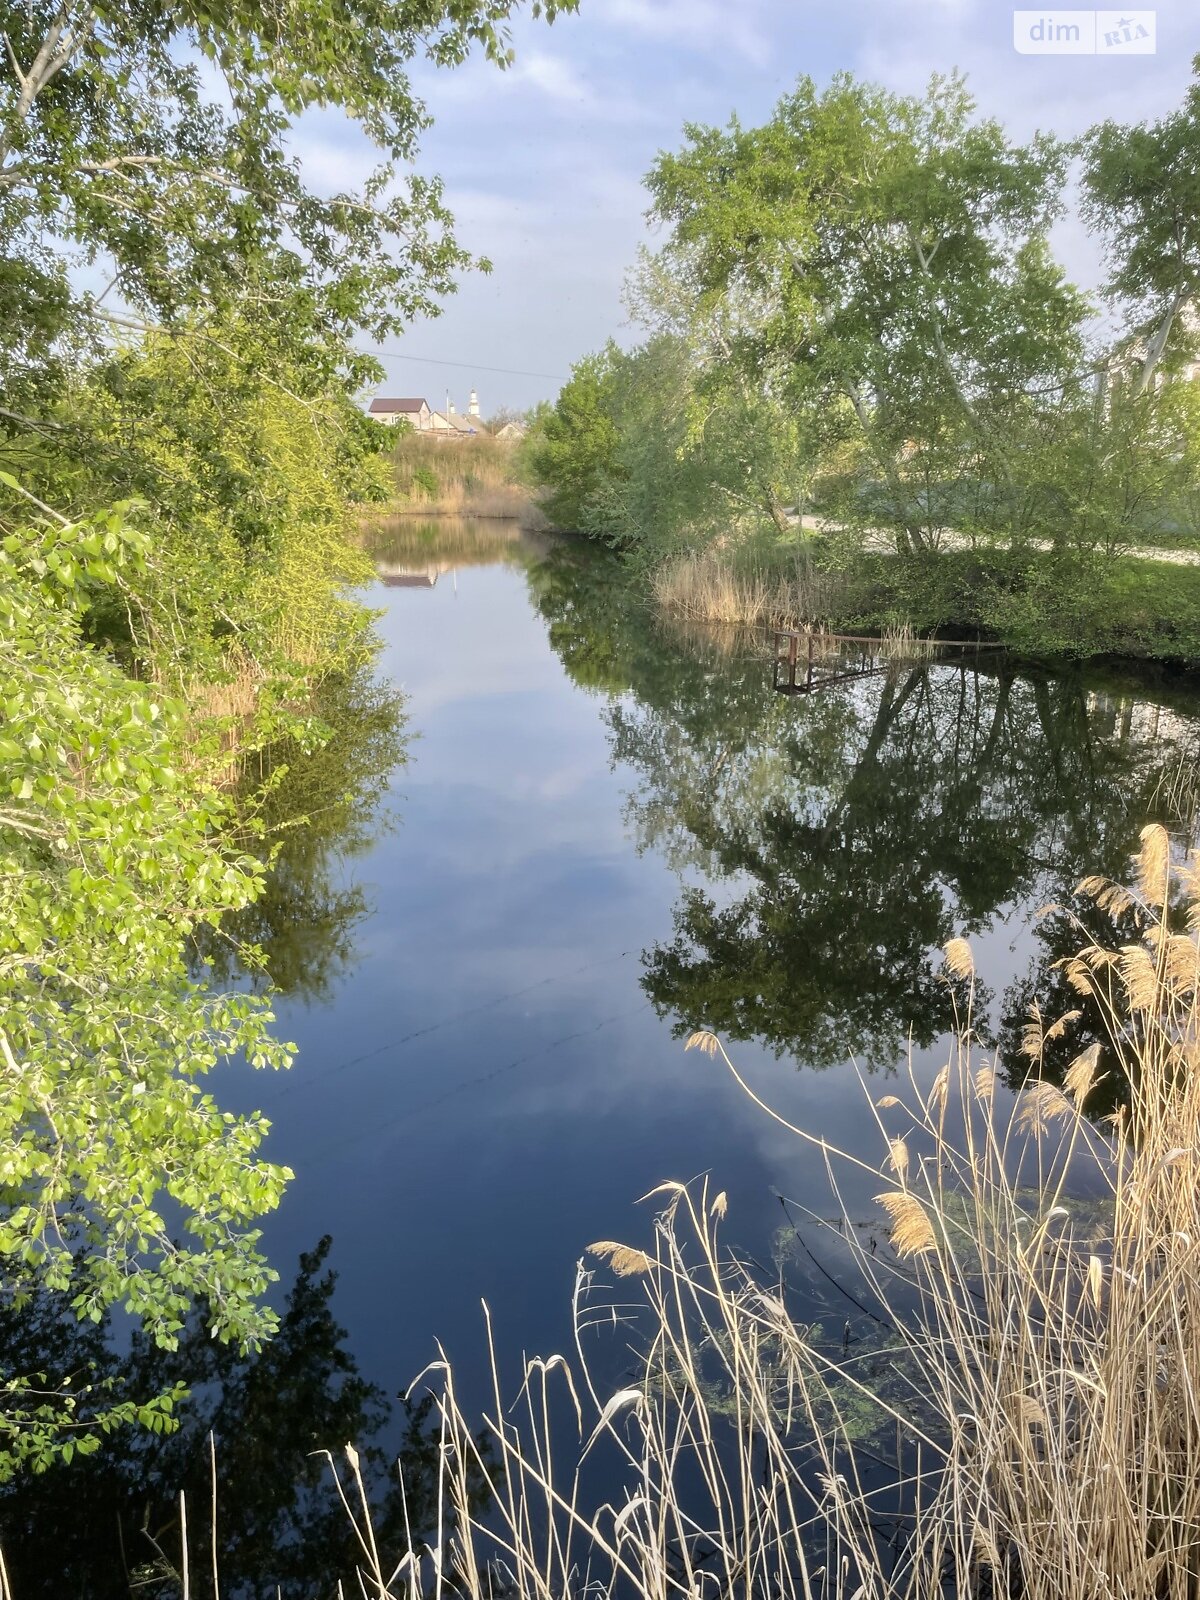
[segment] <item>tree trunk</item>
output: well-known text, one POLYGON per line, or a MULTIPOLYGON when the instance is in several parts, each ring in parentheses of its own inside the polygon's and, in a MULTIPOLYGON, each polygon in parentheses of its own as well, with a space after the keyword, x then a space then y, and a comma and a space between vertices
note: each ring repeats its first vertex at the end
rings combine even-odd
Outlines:
POLYGON ((1133 398, 1137 400, 1146 390, 1152 381, 1160 362, 1176 318, 1187 297, 1186 290, 1182 282, 1176 289, 1169 306, 1149 345, 1133 389, 1133 398))

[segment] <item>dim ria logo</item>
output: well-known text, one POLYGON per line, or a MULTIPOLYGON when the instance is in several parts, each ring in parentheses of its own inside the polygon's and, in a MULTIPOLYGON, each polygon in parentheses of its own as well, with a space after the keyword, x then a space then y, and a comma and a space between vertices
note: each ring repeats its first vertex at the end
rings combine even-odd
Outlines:
POLYGON ((1013 44, 1020 54, 1144 55, 1156 52, 1156 11, 1102 11, 1080 10, 1042 11, 1018 10, 1013 13, 1013 44))

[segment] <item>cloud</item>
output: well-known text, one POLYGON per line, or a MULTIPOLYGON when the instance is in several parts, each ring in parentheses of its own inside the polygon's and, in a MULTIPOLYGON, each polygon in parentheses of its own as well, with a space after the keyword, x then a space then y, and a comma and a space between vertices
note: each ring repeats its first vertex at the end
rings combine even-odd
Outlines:
POLYGON ((682 52, 693 50, 720 55, 734 54, 762 68, 770 61, 771 53, 767 38, 752 16, 755 6, 744 2, 738 7, 731 7, 716 0, 608 0, 597 14, 606 25, 671 44, 682 52))
POLYGON ((518 50, 514 65, 501 72, 488 62, 473 60, 452 74, 426 72, 417 75, 416 88, 434 113, 436 129, 446 116, 488 122, 501 136, 510 131, 514 121, 544 131, 546 110, 551 110, 559 124, 570 122, 579 127, 592 123, 630 124, 656 120, 656 108, 643 97, 626 92, 620 80, 603 82, 593 63, 580 51, 578 64, 565 53, 552 53, 534 46, 518 50), (497 116, 503 111, 504 125, 497 128, 497 116))
POLYGON ((577 70, 565 58, 538 52, 520 57, 510 76, 510 81, 524 87, 531 87, 555 102, 572 106, 576 110, 594 111, 603 103, 577 70))
POLYGON ((1179 102, 1189 75, 1190 56, 1200 45, 1200 31, 1188 1, 1170 0, 1159 8, 1159 55, 1121 58, 1027 56, 1016 53, 1012 41, 1011 7, 971 0, 946 0, 942 5, 914 6, 882 15, 872 0, 850 0, 849 15, 861 23, 861 43, 851 64, 856 72, 902 91, 920 91, 934 72, 964 71, 984 113, 1001 117, 1012 133, 1023 138, 1039 128, 1070 136, 1108 117, 1131 121, 1160 115, 1179 102))

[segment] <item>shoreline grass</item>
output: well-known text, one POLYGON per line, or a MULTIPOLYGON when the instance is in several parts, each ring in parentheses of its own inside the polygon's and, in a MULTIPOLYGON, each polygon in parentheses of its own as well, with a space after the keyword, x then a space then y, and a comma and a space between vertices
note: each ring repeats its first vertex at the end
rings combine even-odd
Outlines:
POLYGON ((653 570, 651 583, 654 599, 662 609, 691 621, 746 626, 791 627, 827 623, 833 610, 837 585, 799 558, 790 563, 792 570, 710 545, 702 551, 679 554, 666 559, 653 570))
POLYGON ((1042 657, 1149 660, 1193 669, 1200 655, 1200 567, 1142 555, 1120 556, 1091 566, 1047 552, 962 547, 909 557, 874 549, 847 555, 823 543, 820 535, 806 546, 756 539, 740 542, 720 540, 697 551, 671 553, 650 570, 648 580, 654 602, 666 613, 701 622, 876 632, 902 625, 915 633, 984 637, 1023 654, 1042 657))

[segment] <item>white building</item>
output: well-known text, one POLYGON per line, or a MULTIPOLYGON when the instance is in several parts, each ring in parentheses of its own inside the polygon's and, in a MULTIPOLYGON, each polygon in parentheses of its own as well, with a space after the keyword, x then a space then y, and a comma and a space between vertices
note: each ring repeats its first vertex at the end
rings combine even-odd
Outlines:
POLYGON ((445 407, 442 411, 433 410, 425 399, 409 398, 396 399, 380 398, 371 401, 369 413, 378 420, 394 425, 403 419, 410 423, 414 431, 422 433, 433 433, 445 438, 488 434, 488 430, 481 417, 477 391, 471 389, 466 414, 459 414, 447 392, 445 407))
POLYGON ((432 413, 426 400, 422 398, 376 398, 370 403, 369 414, 377 420, 394 426, 402 420, 408 421, 416 431, 426 431, 432 413))

